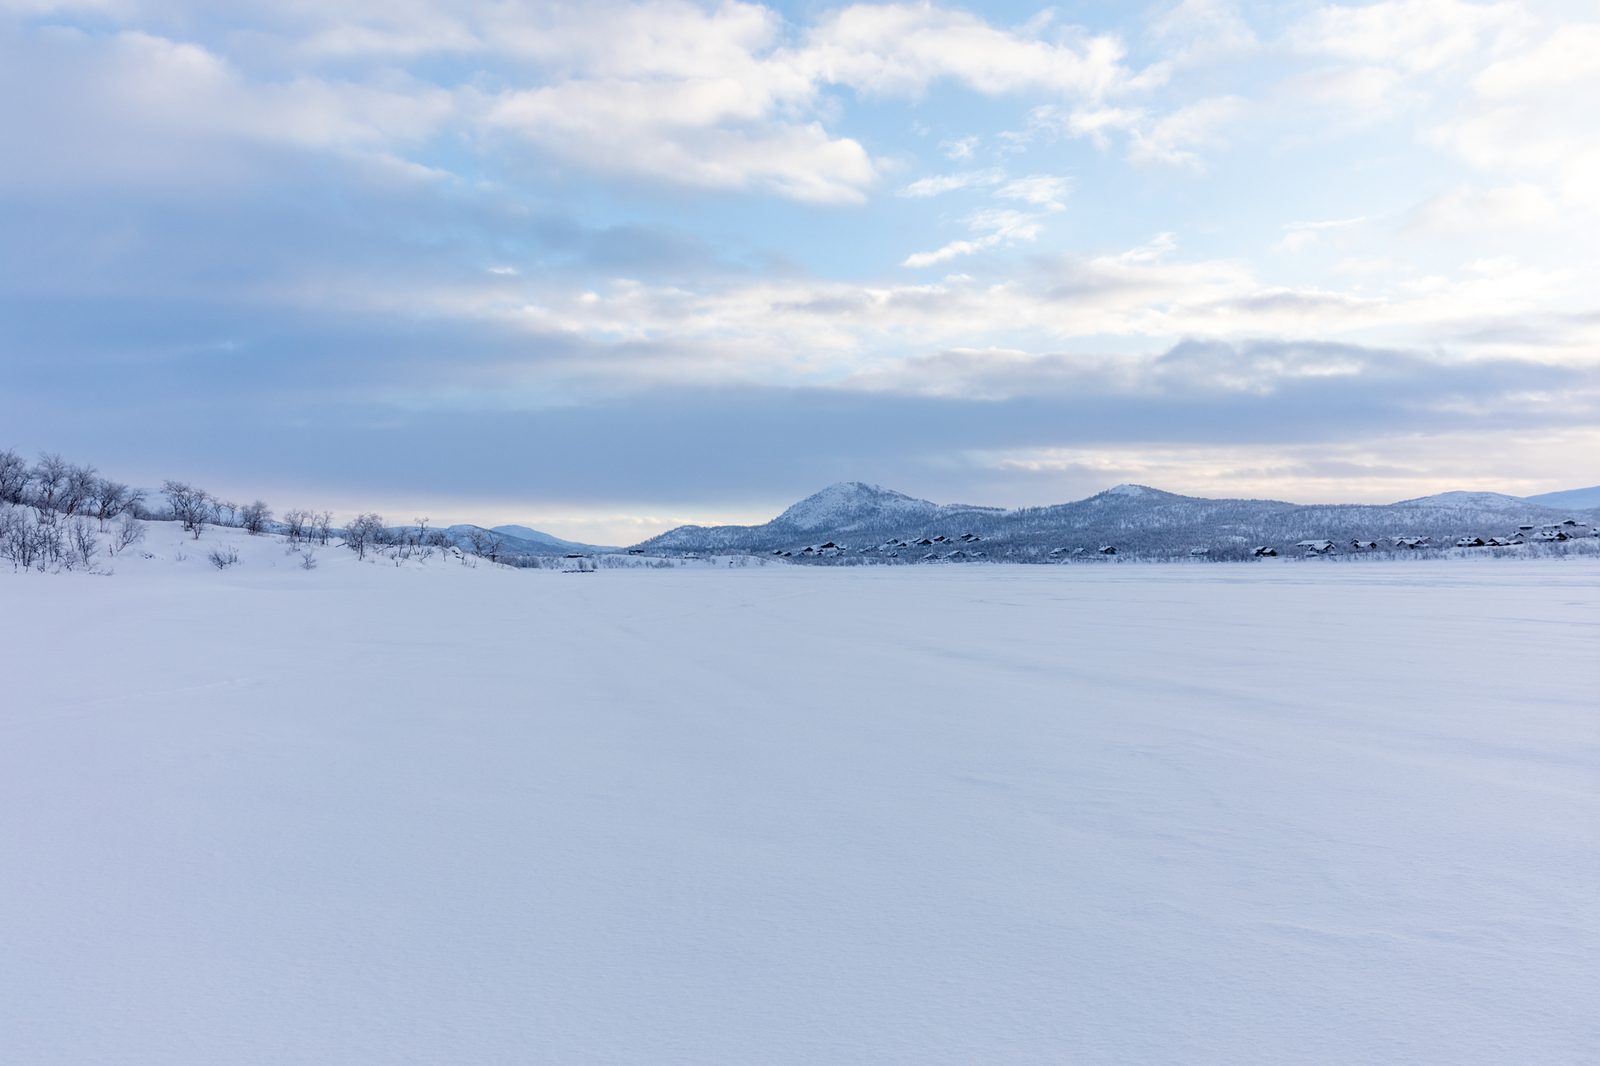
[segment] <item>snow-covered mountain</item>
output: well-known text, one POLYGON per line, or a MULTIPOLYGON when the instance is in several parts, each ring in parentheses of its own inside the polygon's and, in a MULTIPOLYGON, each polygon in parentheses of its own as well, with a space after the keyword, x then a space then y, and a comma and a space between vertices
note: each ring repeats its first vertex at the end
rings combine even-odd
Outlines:
POLYGON ((1244 557, 1263 544, 1286 552, 1302 540, 1331 541, 1341 547, 1402 537, 1429 538, 1440 547, 1462 537, 1511 537, 1523 525, 1536 527, 1571 520, 1579 525, 1565 528, 1570 535, 1588 534, 1590 523, 1600 523, 1600 512, 1574 512, 1495 493, 1453 492, 1387 505, 1300 505, 1281 501, 1193 498, 1141 485, 1122 484, 1080 501, 1046 507, 1007 509, 966 505, 942 505, 862 482, 837 483, 795 504, 772 521, 756 526, 680 527, 636 546, 644 551, 713 551, 790 552, 827 545, 829 558, 887 555, 914 558, 958 549, 966 557, 1025 559, 1098 554, 1107 546, 1121 553, 1160 557, 1204 552, 1210 558, 1244 557))
POLYGON ((1559 491, 1535 495, 1523 498, 1528 502, 1560 509, 1585 510, 1600 508, 1600 486, 1559 491))
POLYGON ((839 482, 795 504, 771 521, 760 526, 682 526, 635 546, 648 551, 767 550, 782 544, 804 544, 820 536, 823 541, 847 535, 857 540, 889 531, 943 524, 954 526, 991 521, 1008 513, 1005 509, 964 505, 941 505, 862 482, 839 482))
POLYGON ((609 552, 620 550, 615 546, 600 546, 566 540, 554 536, 525 526, 512 524, 493 527, 489 530, 547 550, 609 552))
POLYGON ((1393 507, 1432 508, 1483 511, 1517 511, 1526 509, 1528 501, 1522 498, 1491 492, 1451 491, 1395 503, 1393 507))

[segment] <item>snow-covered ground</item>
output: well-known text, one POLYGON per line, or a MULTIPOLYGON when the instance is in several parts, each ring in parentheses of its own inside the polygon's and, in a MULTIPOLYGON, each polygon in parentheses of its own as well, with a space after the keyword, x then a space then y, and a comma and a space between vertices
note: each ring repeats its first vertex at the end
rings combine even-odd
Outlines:
POLYGON ((1590 559, 1350 565, 635 569, 576 575, 445 563, 368 565, 333 547, 307 572, 278 540, 212 529, 197 544, 158 524, 147 542, 114 560, 115 576, 1 573, 0 1060, 30 1064, 940 1064, 1593 1064, 1600 1041, 1600 780, 1600 565, 1590 559), (218 572, 204 553, 222 542, 238 547, 241 564, 218 572))

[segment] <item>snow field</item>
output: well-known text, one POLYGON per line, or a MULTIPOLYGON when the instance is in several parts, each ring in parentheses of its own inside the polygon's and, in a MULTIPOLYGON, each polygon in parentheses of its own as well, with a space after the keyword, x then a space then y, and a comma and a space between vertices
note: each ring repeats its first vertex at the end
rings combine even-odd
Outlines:
POLYGON ((1596 681, 1600 679, 1600 565, 1585 559, 1492 564, 622 570, 580 575, 444 563, 366 565, 331 547, 307 573, 276 539, 214 529, 193 543, 153 523, 147 558, 118 556, 115 576, 0 574, 0 641, 10 665, 0 717, 0 1024, 11 1061, 43 1064, 748 1063, 1591 1063, 1600 1040, 1596 681), (217 572, 203 553, 226 541, 242 563, 217 572))

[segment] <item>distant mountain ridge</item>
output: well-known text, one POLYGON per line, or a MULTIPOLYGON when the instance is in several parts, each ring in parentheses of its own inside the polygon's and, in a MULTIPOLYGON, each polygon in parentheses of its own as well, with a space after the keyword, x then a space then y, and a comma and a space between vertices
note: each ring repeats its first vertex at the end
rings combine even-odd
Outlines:
POLYGON ((621 550, 616 546, 601 546, 565 540, 529 527, 518 525, 502 525, 493 527, 489 531, 514 538, 527 544, 566 551, 611 552, 621 550))
POLYGON ((1521 525, 1554 525, 1566 520, 1600 521, 1600 513, 1558 508, 1498 493, 1448 492, 1387 505, 1302 505, 1279 501, 1187 497, 1142 485, 1123 484, 1070 504, 1015 509, 935 503, 862 482, 841 482, 800 501, 769 522, 752 526, 682 526, 634 546, 641 551, 713 552, 718 551, 784 552, 831 544, 830 550, 870 554, 902 541, 896 553, 918 555, 918 540, 957 550, 968 556, 1037 558, 1051 555, 1097 553, 1104 547, 1153 556, 1203 553, 1213 557, 1243 557, 1262 545, 1280 548, 1308 539, 1344 543, 1402 537, 1431 538, 1439 544, 1461 537, 1510 536, 1521 525))

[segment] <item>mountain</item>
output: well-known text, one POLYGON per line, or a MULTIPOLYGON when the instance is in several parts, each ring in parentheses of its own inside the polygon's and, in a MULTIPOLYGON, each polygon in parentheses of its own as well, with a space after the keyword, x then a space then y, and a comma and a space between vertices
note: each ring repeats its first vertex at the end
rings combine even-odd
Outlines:
POLYGON ((1600 486, 1586 488, 1558 491, 1531 496, 1523 498, 1528 502, 1559 509, 1584 510, 1600 508, 1600 486))
POLYGON ((771 550, 783 545, 801 546, 815 539, 825 541, 847 535, 859 542, 876 534, 893 535, 890 531, 944 524, 954 527, 964 523, 971 525, 1009 513, 1000 508, 937 504, 873 485, 857 482, 836 483, 793 505, 772 521, 758 526, 682 526, 634 546, 645 551, 771 550))
POLYGON ((1491 492, 1452 491, 1396 503, 1391 506, 1419 508, 1423 507, 1459 509, 1482 511, 1513 511, 1526 508, 1527 499, 1491 492))
MULTIPOLYGON (((1600 522, 1600 514, 1559 509, 1496 493, 1451 492, 1389 505, 1301 505, 1280 501, 1188 497, 1141 485, 1120 485, 1083 500, 1045 507, 1010 509, 934 503, 858 481, 833 485, 797 503, 768 523, 752 526, 680 527, 635 546, 647 552, 792 552, 829 545, 828 556, 915 558, 954 551, 1020 561, 1099 554, 1103 547, 1146 557, 1174 557, 1202 551, 1210 558, 1243 558, 1262 545, 1289 552, 1302 540, 1331 541, 1340 546, 1405 537, 1430 537, 1438 547, 1462 537, 1510 537, 1520 525, 1542 525, 1566 520, 1600 522)), ((1577 535, 1580 527, 1562 527, 1577 535)))
POLYGON ((490 528, 491 531, 552 550, 573 551, 611 552, 619 550, 616 546, 599 546, 565 540, 522 525, 503 525, 490 528))

